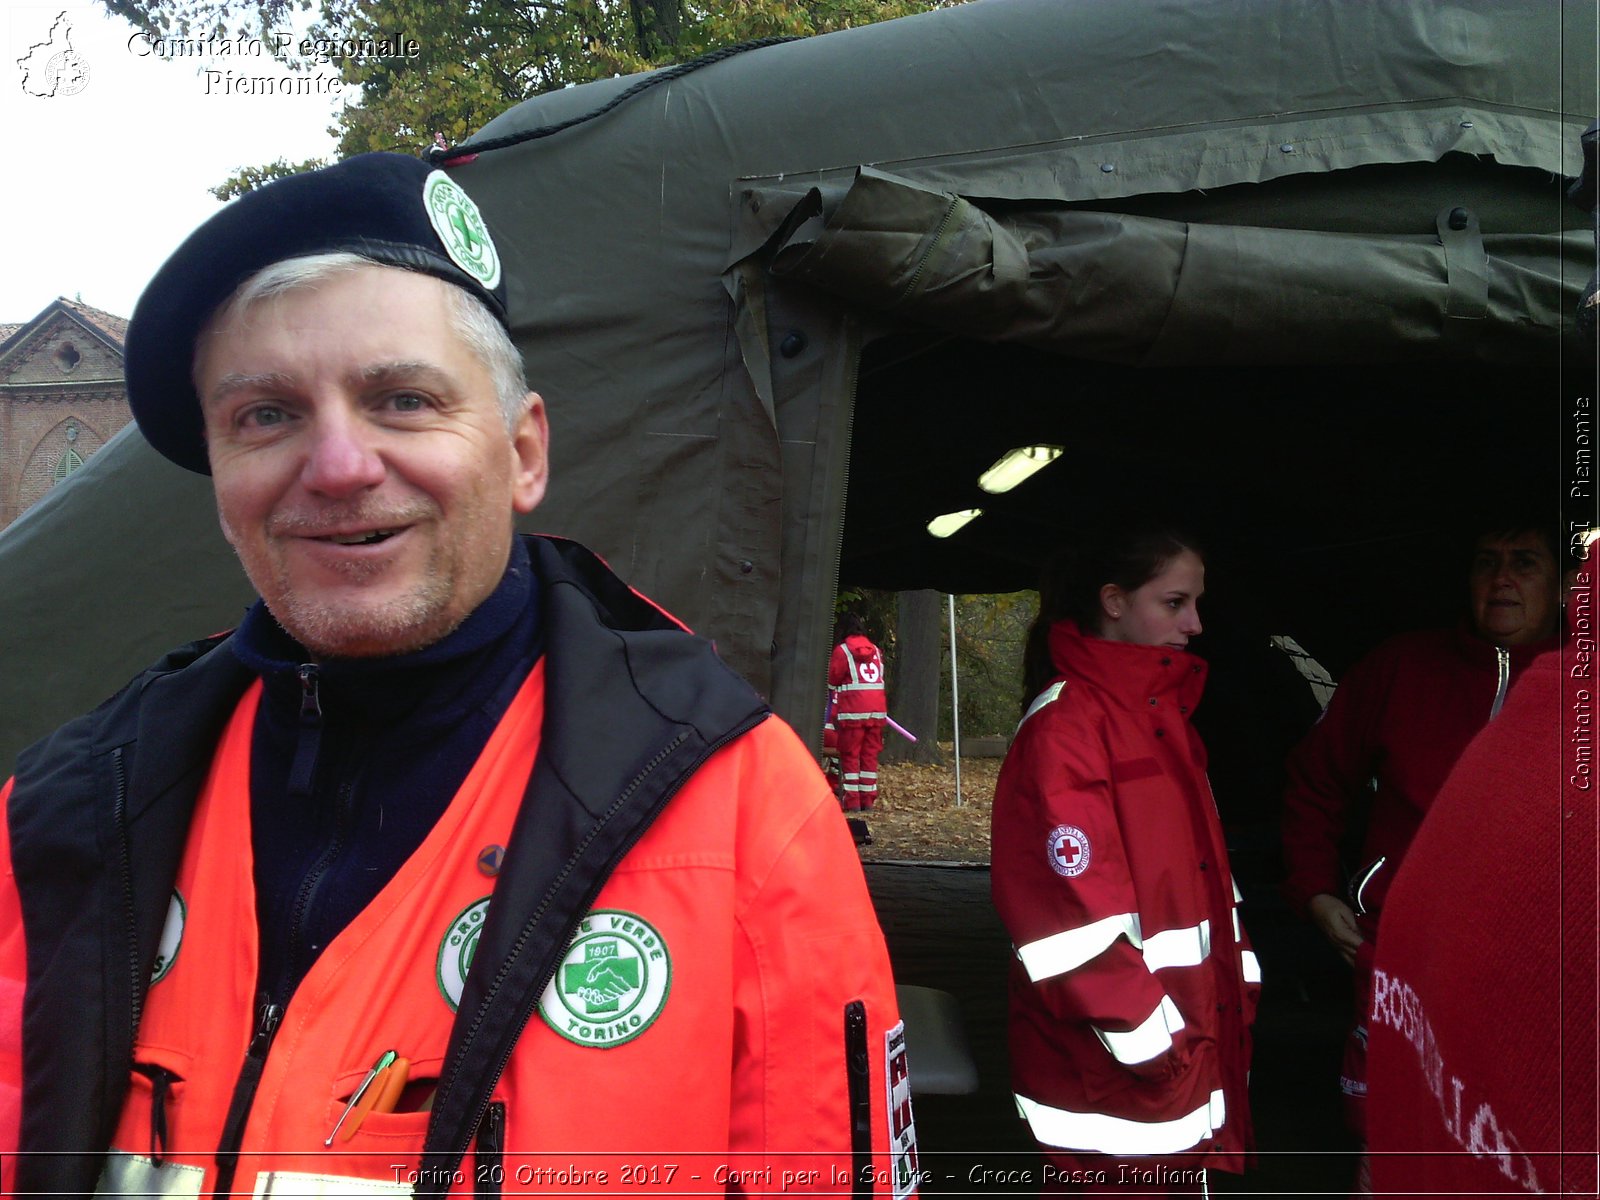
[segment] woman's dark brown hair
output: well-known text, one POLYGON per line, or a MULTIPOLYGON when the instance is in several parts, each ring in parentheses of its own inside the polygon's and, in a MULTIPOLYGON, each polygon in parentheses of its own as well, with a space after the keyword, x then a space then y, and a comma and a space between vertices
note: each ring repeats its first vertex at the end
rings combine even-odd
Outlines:
POLYGON ((1023 711, 1059 672, 1050 658, 1049 633, 1051 626, 1062 619, 1071 619, 1087 634, 1098 636, 1101 630, 1100 590, 1107 582, 1126 592, 1134 591, 1162 572, 1171 561, 1187 550, 1204 559, 1203 551, 1195 539, 1170 525, 1153 525, 1104 529, 1080 545, 1063 550, 1046 563, 1040 583, 1040 610, 1028 633, 1023 660, 1024 678, 1023 711))

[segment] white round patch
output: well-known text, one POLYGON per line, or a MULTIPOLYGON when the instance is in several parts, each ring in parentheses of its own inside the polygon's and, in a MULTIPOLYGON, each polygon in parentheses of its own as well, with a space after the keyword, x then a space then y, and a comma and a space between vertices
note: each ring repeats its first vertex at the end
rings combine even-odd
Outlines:
POLYGON ((186 905, 180 893, 174 888, 164 923, 152 969, 150 984, 153 985, 163 979, 171 970, 178 955, 186 924, 186 905))
POLYGON ((1079 828, 1069 825, 1059 825, 1051 831, 1048 841, 1048 860, 1052 870, 1065 877, 1074 877, 1083 873, 1089 865, 1091 858, 1091 846, 1087 835, 1079 828))
POLYGON ((616 910, 594 910, 582 920, 571 944, 539 1001, 539 1013, 554 1032, 579 1045, 612 1048, 635 1039, 653 1023, 663 1010, 671 984, 671 961, 663 939, 653 927, 635 914, 616 910))
POLYGON ((502 265, 486 225, 475 203, 458 184, 441 170, 434 170, 424 181, 424 204, 430 220, 450 258, 467 273, 491 290, 499 284, 502 265))
POLYGON ((458 1009, 467 973, 470 968, 489 906, 491 897, 485 896, 467 907, 455 918, 440 944, 437 960, 437 982, 442 995, 453 1012, 458 1009))

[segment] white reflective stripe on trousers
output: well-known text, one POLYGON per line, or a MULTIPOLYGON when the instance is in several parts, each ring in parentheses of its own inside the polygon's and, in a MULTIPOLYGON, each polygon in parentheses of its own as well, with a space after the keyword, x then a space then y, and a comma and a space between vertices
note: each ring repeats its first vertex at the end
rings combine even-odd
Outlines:
POLYGON ((1096 1152, 1121 1156, 1171 1154, 1193 1148, 1223 1126, 1225 1115, 1224 1091, 1216 1089, 1207 1102, 1188 1114, 1170 1120, 1145 1122, 1098 1113, 1087 1113, 1055 1108, 1019 1095, 1015 1097, 1019 1112, 1026 1119, 1035 1138, 1044 1145, 1068 1150, 1096 1152))
POLYGON ((1173 1044, 1173 1034, 1184 1028, 1184 1019, 1170 997, 1164 996, 1151 1015, 1131 1031, 1107 1031, 1091 1024, 1090 1028, 1116 1059, 1124 1065, 1131 1066, 1149 1061, 1167 1052, 1173 1044))
POLYGON ((1144 939, 1142 950, 1148 969, 1153 972, 1162 968, 1199 965, 1209 956, 1211 948, 1210 925, 1209 920, 1204 920, 1196 926, 1176 928, 1155 933, 1144 939))
POLYGON ((107 1154, 104 1167, 96 1186, 96 1194, 104 1196, 135 1196, 191 1198, 200 1196, 205 1173, 204 1168, 167 1161, 158 1166, 151 1158, 111 1149, 107 1154))
POLYGON ((867 712, 840 712, 836 711, 834 715, 835 722, 857 720, 886 719, 887 714, 883 711, 867 712))
POLYGON ((1140 945, 1139 918, 1136 913, 1123 913, 1103 918, 1088 925, 1054 934, 1019 947, 1016 953, 1032 981, 1036 983, 1071 971, 1096 957, 1115 942, 1118 937, 1125 936, 1136 946, 1140 945))

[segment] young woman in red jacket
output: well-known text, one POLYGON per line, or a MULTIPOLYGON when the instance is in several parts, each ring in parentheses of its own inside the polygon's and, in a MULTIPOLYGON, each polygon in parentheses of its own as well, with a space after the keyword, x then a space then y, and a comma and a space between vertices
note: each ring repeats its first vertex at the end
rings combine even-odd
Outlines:
POLYGON ((1166 530, 1123 533, 1078 553, 1042 592, 1040 614, 1030 634, 1026 671, 1032 698, 999 777, 992 818, 993 899, 1016 948, 1010 984, 1010 1049, 1016 1102, 1044 1153, 1042 1180, 1046 1192, 1203 1196, 1207 1168, 1242 1171, 1252 1140, 1247 1090, 1250 1034, 1261 974, 1236 913, 1238 897, 1205 771, 1205 751, 1189 722, 1203 687, 1207 664, 1186 649, 1202 629, 1197 606, 1204 589, 1204 562, 1193 542, 1166 530))

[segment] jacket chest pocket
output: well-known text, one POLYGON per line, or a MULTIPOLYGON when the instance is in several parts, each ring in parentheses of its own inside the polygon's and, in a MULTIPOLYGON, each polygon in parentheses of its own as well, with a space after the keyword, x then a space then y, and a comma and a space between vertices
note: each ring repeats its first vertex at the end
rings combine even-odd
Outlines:
POLYGON ((201 1194, 206 1168, 190 1153, 188 1162, 174 1160, 173 1150, 209 1146, 187 1103, 190 1061, 187 1056, 140 1047, 136 1052, 114 1142, 107 1155, 95 1192, 102 1195, 138 1194, 168 1197, 193 1197, 201 1194))
POLYGON ((137 1048, 116 1137, 116 1149, 146 1157, 156 1166, 163 1165, 173 1147, 193 1148, 212 1144, 203 1125, 189 1103, 191 1058, 175 1051, 145 1046, 137 1048))

